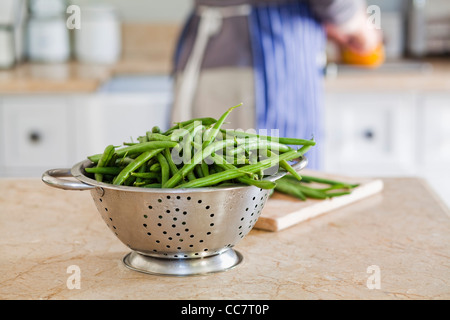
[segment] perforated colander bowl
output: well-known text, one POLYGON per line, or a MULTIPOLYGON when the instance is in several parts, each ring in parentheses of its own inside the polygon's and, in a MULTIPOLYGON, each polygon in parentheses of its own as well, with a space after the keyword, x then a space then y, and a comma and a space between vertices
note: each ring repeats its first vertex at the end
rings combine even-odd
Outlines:
MULTIPOLYGON (((117 186, 98 182, 86 176, 84 169, 93 164, 87 160, 77 164, 71 169, 56 169, 45 172, 42 179, 47 185, 68 190, 90 190, 94 203, 109 229, 127 246, 132 250, 123 260, 126 266, 135 270, 149 273, 173 275, 184 275, 201 274, 225 270, 234 267, 242 261, 242 255, 232 249, 238 242, 248 234, 255 224, 270 194, 270 190, 261 189, 253 186, 219 187, 183 189, 158 189, 117 186), (63 177, 73 177, 77 180, 60 179, 63 177)), ((296 170, 300 170, 306 166, 307 162, 306 158, 302 158, 295 166, 296 170)), ((285 172, 281 172, 267 179, 275 180, 283 176, 285 172)))

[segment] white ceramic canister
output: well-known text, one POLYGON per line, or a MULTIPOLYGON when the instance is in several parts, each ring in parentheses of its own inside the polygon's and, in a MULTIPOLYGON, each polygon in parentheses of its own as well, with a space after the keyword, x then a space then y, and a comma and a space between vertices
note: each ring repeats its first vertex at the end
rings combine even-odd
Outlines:
POLYGON ((70 42, 69 31, 66 26, 65 14, 61 16, 43 17, 31 17, 28 22, 27 31, 27 49, 29 59, 34 62, 66 62, 70 57, 70 42))
POLYGON ((75 58, 81 62, 108 64, 116 63, 121 58, 121 48, 122 44, 121 37, 121 24, 118 18, 115 8, 106 4, 99 4, 95 5, 85 5, 81 6, 81 20, 80 29, 74 29, 75 58))
POLYGON ((14 36, 12 27, 0 26, 0 69, 7 69, 13 67, 15 63, 15 47, 14 36))

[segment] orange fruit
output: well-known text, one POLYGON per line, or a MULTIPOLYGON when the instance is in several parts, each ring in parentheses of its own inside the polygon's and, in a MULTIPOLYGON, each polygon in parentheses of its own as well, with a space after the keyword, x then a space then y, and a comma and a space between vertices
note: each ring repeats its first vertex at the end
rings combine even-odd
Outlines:
POLYGON ((343 48, 341 52, 342 63, 348 64, 368 67, 375 68, 381 65, 385 60, 385 53, 383 44, 380 44, 376 49, 371 52, 363 54, 354 51, 348 48, 343 48))

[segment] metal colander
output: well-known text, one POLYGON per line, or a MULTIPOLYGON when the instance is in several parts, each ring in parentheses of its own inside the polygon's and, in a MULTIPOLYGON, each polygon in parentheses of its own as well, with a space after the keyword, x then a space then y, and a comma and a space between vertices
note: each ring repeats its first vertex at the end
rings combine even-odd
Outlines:
MULTIPOLYGON (((42 179, 47 185, 68 190, 89 190, 97 208, 108 227, 132 252, 126 255, 123 260, 126 266, 134 270, 148 273, 174 275, 184 275, 201 274, 225 270, 234 267, 242 261, 242 255, 232 249, 238 242, 248 234, 255 224, 270 194, 270 190, 261 189, 253 186, 219 187, 184 189, 154 189, 120 186, 97 182, 85 175, 84 168, 93 165, 87 160, 77 164, 71 169, 56 169, 45 172, 42 179), (60 179, 62 177, 73 177, 78 180, 60 179)), ((307 165, 307 158, 302 158, 294 167, 299 171, 307 165)), ((282 172, 268 178, 273 181, 283 176, 286 172, 282 172)))

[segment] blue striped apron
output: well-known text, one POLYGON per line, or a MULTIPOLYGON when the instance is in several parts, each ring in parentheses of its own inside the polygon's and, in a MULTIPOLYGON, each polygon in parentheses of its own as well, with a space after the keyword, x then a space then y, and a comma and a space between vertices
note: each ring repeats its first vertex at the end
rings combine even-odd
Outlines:
POLYGON ((314 138, 318 144, 308 152, 308 168, 317 170, 320 166, 319 152, 321 148, 323 91, 322 82, 324 64, 319 60, 325 49, 325 35, 322 27, 313 17, 307 4, 298 2, 281 5, 257 6, 253 8, 250 18, 250 32, 252 44, 255 79, 256 113, 256 122, 259 129, 268 129, 275 128, 279 130, 280 137, 314 138))

